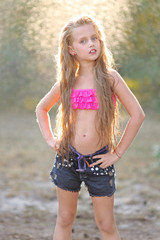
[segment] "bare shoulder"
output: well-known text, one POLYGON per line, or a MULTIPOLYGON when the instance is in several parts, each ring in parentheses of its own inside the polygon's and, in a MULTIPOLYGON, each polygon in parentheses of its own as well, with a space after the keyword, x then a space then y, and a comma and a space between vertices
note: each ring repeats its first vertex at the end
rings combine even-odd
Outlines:
POLYGON ((109 71, 112 76, 116 76, 118 73, 115 69, 111 68, 110 67, 109 71))
POLYGON ((119 82, 124 81, 120 74, 118 73, 119 72, 114 69, 109 69, 110 76, 111 76, 110 80, 112 85, 115 87, 117 86, 119 82))
POLYGON ((54 105, 56 104, 60 97, 60 85, 57 81, 52 87, 48 93, 41 99, 37 106, 37 107, 47 111, 49 111, 53 106, 54 105))
POLYGON ((111 80, 110 80, 115 92, 118 92, 122 90, 123 89, 127 89, 129 92, 129 89, 125 81, 121 75, 114 69, 110 69, 109 72, 110 72, 111 80))

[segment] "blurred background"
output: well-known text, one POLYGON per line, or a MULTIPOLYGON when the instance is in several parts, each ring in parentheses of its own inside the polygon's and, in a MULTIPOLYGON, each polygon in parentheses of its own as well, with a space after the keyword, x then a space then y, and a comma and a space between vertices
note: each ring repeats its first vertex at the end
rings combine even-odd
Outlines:
MULTIPOLYGON (((131 147, 116 166, 117 176, 117 192, 115 198, 115 212, 118 226, 123 239, 129 240, 136 239, 150 239, 159 240, 158 229, 160 229, 160 207, 159 203, 160 191, 159 185, 160 175, 160 63, 160 0, 137 0, 133 1, 125 0, 91 0, 0 0, 0 137, 0 173, 1 179, 0 188, 1 192, 0 201, 0 234, 1 240, 22 239, 52 239, 52 233, 55 222, 57 205, 56 191, 49 178, 49 174, 54 161, 54 153, 47 145, 43 139, 36 123, 35 108, 40 99, 48 92, 56 80, 56 72, 57 66, 56 57, 58 50, 58 43, 59 33, 64 24, 72 17, 85 13, 96 17, 103 25, 108 48, 112 51, 117 69, 140 102, 146 114, 146 120, 131 147)), ((79 198, 78 216, 73 229, 73 239, 100 239, 95 226, 91 201, 84 187, 79 198)), ((50 112, 52 126, 54 126, 55 108, 50 112)), ((124 123, 128 120, 128 116, 122 108, 122 119, 124 123)))

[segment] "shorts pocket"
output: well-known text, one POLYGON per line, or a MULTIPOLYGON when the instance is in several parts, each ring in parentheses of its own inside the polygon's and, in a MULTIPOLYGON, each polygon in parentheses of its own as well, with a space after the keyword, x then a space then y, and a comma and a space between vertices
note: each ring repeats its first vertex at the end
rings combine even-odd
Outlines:
POLYGON ((60 157, 57 153, 56 158, 56 159, 51 171, 50 174, 52 181, 53 182, 55 182, 57 178, 57 169, 60 168, 60 164, 61 166, 60 161, 60 157))
POLYGON ((57 169, 56 170, 55 164, 54 164, 52 169, 50 173, 50 175, 53 183, 56 179, 57 175, 56 171, 57 169))

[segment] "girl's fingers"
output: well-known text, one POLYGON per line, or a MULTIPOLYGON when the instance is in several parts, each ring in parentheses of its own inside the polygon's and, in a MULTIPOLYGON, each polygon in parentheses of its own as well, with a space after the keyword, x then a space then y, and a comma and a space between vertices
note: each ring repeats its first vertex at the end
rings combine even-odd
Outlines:
POLYGON ((102 158, 103 156, 103 154, 99 155, 97 155, 93 156, 93 159, 102 158))
POLYGON ((90 167, 92 167, 103 162, 103 160, 101 159, 97 161, 91 164, 90 163, 90 167))
POLYGON ((104 164, 103 162, 100 166, 101 168, 105 168, 109 166, 110 165, 106 165, 106 163, 104 164))

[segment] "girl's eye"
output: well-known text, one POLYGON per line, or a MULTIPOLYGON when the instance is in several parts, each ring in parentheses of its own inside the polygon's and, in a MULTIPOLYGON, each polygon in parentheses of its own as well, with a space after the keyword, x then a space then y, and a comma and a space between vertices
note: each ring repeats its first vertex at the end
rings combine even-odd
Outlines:
POLYGON ((92 39, 93 41, 97 40, 97 37, 92 37, 92 39))
POLYGON ((81 40, 80 43, 83 43, 81 44, 85 43, 85 40, 81 40))

